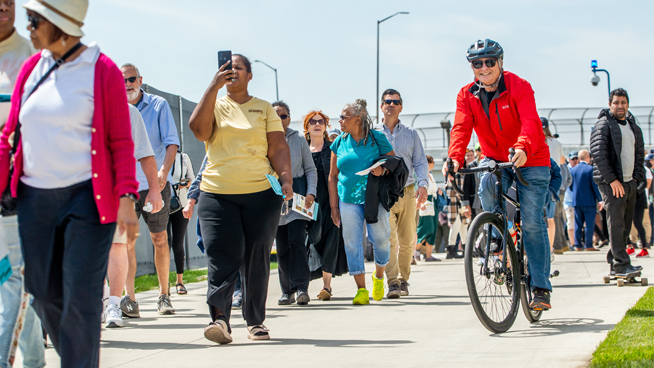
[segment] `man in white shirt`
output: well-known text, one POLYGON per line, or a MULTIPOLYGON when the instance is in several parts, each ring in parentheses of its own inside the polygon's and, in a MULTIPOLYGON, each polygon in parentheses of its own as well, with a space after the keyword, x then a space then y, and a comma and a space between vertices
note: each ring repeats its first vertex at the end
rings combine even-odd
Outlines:
MULTIPOLYGON (((16 345, 20 348, 25 366, 36 367, 45 366, 44 347, 42 337, 41 323, 30 303, 31 295, 25 299, 27 294, 23 293, 23 277, 21 272, 24 262, 18 232, 17 216, 2 216, 2 236, 8 247, 9 252, 8 256, 12 271, 11 276, 0 287, 0 367, 12 366, 9 362, 15 357, 16 345), (22 324, 16 323, 22 308, 25 308, 22 324)), ((31 42, 27 39, 18 34, 14 26, 15 14, 15 2, 11 0, 0 0, 0 94, 10 95, 13 91, 17 76, 24 61, 36 52, 31 42)), ((10 106, 10 102, 0 102, 0 125, 5 125, 10 106)))
MULTIPOLYGON (((122 313, 120 309, 121 297, 127 280, 129 264, 128 259, 128 242, 126 232, 121 233, 117 227, 110 251, 107 272, 110 287, 109 295, 103 315, 105 327, 123 327, 122 313)), ((129 103, 130 118, 136 159, 140 164, 145 174, 149 185, 156 187, 158 183, 157 167, 153 151, 151 147, 144 122, 137 108, 129 103)), ((152 213, 158 213, 163 207, 163 201, 160 191, 148 191, 145 201, 153 204, 152 213)), ((132 250, 135 244, 131 243, 132 250)), ((139 304, 135 302, 137 308, 139 304)))

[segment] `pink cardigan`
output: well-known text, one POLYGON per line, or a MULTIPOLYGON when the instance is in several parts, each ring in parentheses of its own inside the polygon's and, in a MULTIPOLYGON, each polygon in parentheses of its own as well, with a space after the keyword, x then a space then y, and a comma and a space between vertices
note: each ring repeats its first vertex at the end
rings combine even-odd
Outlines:
MULTIPOLYGON (((92 169, 92 181, 95 200, 99 213, 101 224, 116 222, 120 196, 126 194, 137 194, 138 184, 136 180, 136 165, 126 93, 122 74, 115 64, 105 54, 101 54, 95 66, 94 93, 94 111, 92 123, 91 157, 92 169)), ((11 107, 7 122, 0 138, 0 192, 5 190, 8 183, 9 163, 11 148, 8 138, 15 131, 20 109, 20 103, 26 81, 42 55, 37 53, 25 61, 17 78, 15 87, 11 100, 11 107)), ((12 196, 17 198, 17 191, 20 178, 23 174, 22 141, 18 143, 13 177, 10 182, 12 196)))

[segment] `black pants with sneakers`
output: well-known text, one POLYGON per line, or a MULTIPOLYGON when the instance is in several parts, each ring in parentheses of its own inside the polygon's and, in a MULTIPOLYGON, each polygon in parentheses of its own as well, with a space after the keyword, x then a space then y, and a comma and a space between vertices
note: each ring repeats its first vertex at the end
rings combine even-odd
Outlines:
POLYGON ((607 215, 607 221, 609 234, 610 248, 611 248, 607 254, 607 262, 612 265, 615 273, 621 273, 625 267, 631 264, 629 255, 626 251, 626 247, 632 224, 635 210, 636 194, 636 181, 632 180, 623 184, 625 195, 619 198, 614 196, 610 185, 606 184, 599 184, 598 186, 602 196, 607 215))
POLYGON ((307 291, 310 280, 310 272, 308 262, 308 252, 305 244, 306 240, 306 226, 308 221, 297 219, 285 225, 277 227, 276 244, 278 264, 278 272, 282 293, 287 294, 291 294, 301 290, 307 291))
POLYGON ((270 189, 262 192, 232 195, 201 192, 198 204, 198 213, 203 241, 208 259, 208 282, 207 301, 212 321, 220 319, 226 322, 230 332, 229 321, 233 294, 239 272, 243 265, 244 294, 243 314, 248 326, 260 325, 264 322, 270 270, 270 253, 279 220, 282 202, 282 197, 275 194, 274 190, 270 189))
POLYGON ((94 196, 91 180, 64 188, 52 189, 37 189, 20 183, 18 195, 18 212, 19 230, 25 265, 25 290, 34 296, 33 306, 50 337, 61 359, 61 367, 99 367, 99 355, 103 288, 108 262, 108 256, 115 229, 117 223, 101 224, 94 196))

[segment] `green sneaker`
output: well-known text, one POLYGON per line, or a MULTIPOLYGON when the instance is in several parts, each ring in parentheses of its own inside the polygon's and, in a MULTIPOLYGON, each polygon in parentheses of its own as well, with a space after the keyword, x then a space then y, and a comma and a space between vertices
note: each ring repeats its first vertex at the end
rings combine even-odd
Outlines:
POLYGON ((372 295, 374 300, 379 301, 383 300, 384 292, 384 278, 383 276, 380 280, 375 276, 375 272, 374 270, 372 274, 373 284, 373 290, 372 295))
POLYGON ((362 305, 369 304, 369 294, 368 290, 364 288, 359 288, 361 289, 358 289, 357 293, 352 302, 354 306, 355 305, 362 305))

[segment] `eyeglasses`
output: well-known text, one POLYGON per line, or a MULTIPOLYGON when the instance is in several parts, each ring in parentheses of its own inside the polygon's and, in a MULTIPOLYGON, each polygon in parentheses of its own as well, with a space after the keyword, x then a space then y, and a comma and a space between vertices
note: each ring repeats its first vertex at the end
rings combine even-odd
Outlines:
POLYGON ((28 15, 27 17, 28 21, 29 22, 32 29, 35 30, 38 28, 40 22, 44 20, 44 18, 37 16, 32 16, 28 15))
POLYGON ((284 114, 278 116, 283 120, 284 120, 290 117, 290 115, 284 114))
POLYGON ((309 121, 309 125, 324 125, 325 121, 322 119, 310 119, 309 121))
POLYGON ((391 103, 397 106, 401 106, 402 104, 403 103, 399 100, 392 100, 388 99, 383 101, 385 105, 391 105, 391 103))
POLYGON ((474 69, 482 69, 484 62, 487 67, 491 68, 495 66, 497 62, 497 59, 486 59, 485 61, 479 60, 472 61, 471 63, 474 69))
POLYGON ((339 115, 339 120, 342 121, 346 120, 347 118, 351 118, 354 116, 351 116, 339 115))
POLYGON ((133 77, 125 78, 124 79, 125 83, 130 82, 128 83, 133 83, 141 76, 131 76, 133 77))

